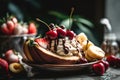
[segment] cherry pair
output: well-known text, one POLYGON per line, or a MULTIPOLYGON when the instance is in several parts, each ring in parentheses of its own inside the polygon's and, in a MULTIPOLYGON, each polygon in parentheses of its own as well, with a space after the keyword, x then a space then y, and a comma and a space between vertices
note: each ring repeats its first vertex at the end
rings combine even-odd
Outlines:
POLYGON ((103 75, 109 67, 109 65, 108 61, 102 60, 101 61, 95 64, 94 63, 92 67, 94 72, 98 75, 103 75))
POLYGON ((110 66, 115 67, 119 68, 118 67, 120 68, 120 58, 119 58, 114 55, 111 55, 109 56, 105 59, 109 62, 110 66))
POLYGON ((55 39, 59 37, 66 37, 66 36, 70 38, 68 39, 74 39, 72 38, 76 35, 75 34, 74 32, 70 30, 66 30, 64 26, 57 27, 59 26, 55 27, 55 26, 52 22, 49 26, 49 30, 50 29, 46 34, 48 38, 49 37, 51 39, 55 39))

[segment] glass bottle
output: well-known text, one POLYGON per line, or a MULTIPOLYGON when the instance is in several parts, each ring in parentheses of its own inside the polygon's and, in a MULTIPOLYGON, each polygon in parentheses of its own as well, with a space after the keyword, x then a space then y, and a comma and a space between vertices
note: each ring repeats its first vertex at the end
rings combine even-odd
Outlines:
POLYGON ((116 55, 118 53, 119 49, 119 48, 118 44, 116 40, 117 38, 115 34, 116 33, 105 33, 104 35, 104 39, 102 44, 101 47, 104 51, 105 52, 105 56, 114 55, 116 55))

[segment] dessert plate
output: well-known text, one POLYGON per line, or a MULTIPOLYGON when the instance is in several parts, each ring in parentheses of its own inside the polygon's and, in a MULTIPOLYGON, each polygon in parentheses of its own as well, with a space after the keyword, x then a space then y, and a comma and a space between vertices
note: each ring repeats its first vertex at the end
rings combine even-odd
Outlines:
POLYGON ((100 61, 94 61, 96 62, 92 62, 80 64, 38 64, 28 63, 24 62, 30 66, 34 67, 32 68, 37 68, 47 70, 60 71, 71 71, 75 70, 73 71, 78 70, 85 69, 90 68, 88 69, 92 68, 92 65, 99 62, 100 61))

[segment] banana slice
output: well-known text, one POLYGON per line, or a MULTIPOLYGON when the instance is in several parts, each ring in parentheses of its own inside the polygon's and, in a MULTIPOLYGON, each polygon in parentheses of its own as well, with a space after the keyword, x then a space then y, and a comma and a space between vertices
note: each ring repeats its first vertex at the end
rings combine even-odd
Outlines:
POLYGON ((77 42, 78 40, 80 44, 83 44, 81 43, 88 40, 87 36, 83 33, 81 33, 76 36, 77 42))
POLYGON ((89 41, 87 37, 84 33, 81 33, 77 35, 76 38, 77 40, 81 45, 83 49, 83 51, 85 51, 90 47, 88 46, 95 45, 90 41, 89 41))
POLYGON ((92 45, 94 46, 88 46, 90 47, 86 50, 85 55, 89 56, 90 58, 97 59, 102 59, 105 55, 104 51, 100 48, 96 46, 92 45))
POLYGON ((83 49, 83 51, 86 51, 90 46, 94 45, 91 41, 87 40, 83 41, 81 45, 83 49))
POLYGON ((85 58, 89 61, 91 62, 97 60, 93 58, 92 58, 86 54, 85 53, 85 58))

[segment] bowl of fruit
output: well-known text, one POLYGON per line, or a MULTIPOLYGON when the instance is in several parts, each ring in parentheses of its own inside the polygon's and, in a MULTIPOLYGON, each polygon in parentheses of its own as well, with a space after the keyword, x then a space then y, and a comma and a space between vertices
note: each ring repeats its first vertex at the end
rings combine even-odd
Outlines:
POLYGON ((25 23, 27 22, 18 22, 18 19, 15 17, 14 16, 7 18, 7 19, 2 22, 1 21, 0 28, 0 52, 3 53, 7 50, 10 49, 14 49, 20 52, 22 52, 22 46, 24 41, 28 38, 35 37, 37 33, 37 28, 35 23, 33 22, 25 23))
MULTIPOLYGON (((49 31, 47 31, 45 36, 43 37, 36 37, 33 39, 28 39, 24 42, 23 46, 23 50, 26 57, 26 58, 23 59, 24 62, 29 65, 33 67, 37 67, 37 68, 50 70, 61 71, 69 71, 78 70, 78 71, 82 69, 87 69, 89 68, 97 71, 99 71, 95 69, 99 68, 101 71, 102 72, 97 74, 103 74, 107 68, 105 68, 105 63, 103 60, 103 59, 105 55, 104 51, 99 47, 97 46, 89 40, 85 34, 85 33, 82 32, 79 34, 78 35, 76 34, 71 30, 67 30, 64 25, 59 26, 52 23, 49 25, 47 24, 48 29, 49 27, 49 31)), ((38 21, 42 22, 44 22, 39 19, 37 19, 38 21)))

